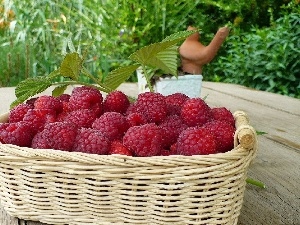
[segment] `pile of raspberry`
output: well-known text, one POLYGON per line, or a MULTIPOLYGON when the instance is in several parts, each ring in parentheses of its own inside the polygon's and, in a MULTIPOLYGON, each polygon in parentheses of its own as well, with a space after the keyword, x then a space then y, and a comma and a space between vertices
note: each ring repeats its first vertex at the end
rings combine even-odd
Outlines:
POLYGON ((13 144, 22 147, 30 147, 36 149, 54 149, 72 152, 80 152, 103 155, 118 154, 139 157, 181 155, 189 156, 194 155, 203 155, 228 152, 232 149, 235 129, 235 122, 232 114, 226 107, 219 107, 211 108, 202 98, 191 98, 181 93, 177 93, 165 96, 159 93, 148 92, 139 94, 136 100, 132 102, 123 92, 116 90, 104 96, 98 89, 88 86, 80 86, 74 88, 71 94, 64 94, 58 97, 44 95, 30 99, 10 110, 8 121, 0 124, 0 142, 6 144, 13 144))

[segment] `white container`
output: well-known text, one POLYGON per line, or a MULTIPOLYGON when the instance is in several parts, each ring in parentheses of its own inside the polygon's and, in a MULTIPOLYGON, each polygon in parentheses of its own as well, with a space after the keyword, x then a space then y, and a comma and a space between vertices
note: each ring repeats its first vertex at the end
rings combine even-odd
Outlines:
MULTIPOLYGON (((175 76, 165 77, 161 77, 157 80, 155 82, 153 85, 154 91, 162 94, 166 96, 167 95, 173 94, 179 92, 185 94, 191 98, 198 97, 200 97, 201 93, 201 89, 203 76, 201 75, 193 75, 190 74, 186 75, 179 75, 177 79, 175 76)), ((141 70, 137 70, 138 83, 139 93, 143 93, 149 91, 146 80, 141 70)))

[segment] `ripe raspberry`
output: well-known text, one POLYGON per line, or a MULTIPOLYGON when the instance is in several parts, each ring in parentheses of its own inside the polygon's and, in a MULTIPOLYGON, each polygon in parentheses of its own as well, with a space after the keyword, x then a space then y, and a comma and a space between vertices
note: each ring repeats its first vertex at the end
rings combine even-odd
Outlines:
POLYGON ((177 142, 176 142, 170 146, 170 155, 176 155, 177 153, 177 142))
POLYGON ((68 102, 70 98, 70 94, 64 94, 60 95, 56 97, 59 101, 64 102, 68 102))
POLYGON ((214 135, 216 144, 216 148, 217 152, 224 152, 232 150, 234 145, 234 136, 235 128, 231 125, 228 123, 224 121, 215 120, 207 123, 203 126, 207 129, 214 135))
POLYGON ((109 153, 110 147, 110 143, 109 139, 105 136, 98 130, 90 128, 80 128, 74 142, 73 151, 80 152, 95 154, 105 155, 109 153))
POLYGON ((168 116, 159 126, 164 132, 163 138, 164 140, 164 147, 169 148, 172 144, 176 142, 178 137, 180 133, 188 127, 186 124, 184 124, 182 120, 179 116, 175 115, 170 115, 172 116, 168 116))
POLYGON ((63 103, 61 101, 54 97, 52 96, 44 95, 37 98, 34 103, 34 108, 37 109, 49 109, 55 111, 57 115, 63 111, 63 103))
POLYGON ((63 94, 61 95, 56 97, 58 100, 62 102, 63 106, 63 110, 64 112, 69 111, 71 111, 68 106, 69 98, 70 100, 70 95, 68 94, 63 94))
POLYGON ((77 86, 79 87, 75 87, 72 91, 71 95, 87 91, 90 92, 94 92, 95 94, 99 94, 99 90, 91 86, 77 86))
POLYGON ((110 141, 117 140, 121 140, 124 134, 127 130, 129 127, 129 125, 127 121, 125 115, 124 117, 121 113, 115 112, 105 112, 105 113, 95 120, 92 125, 92 128, 96 129, 103 133, 110 141))
POLYGON ((85 86, 80 86, 82 87, 78 87, 74 88, 70 97, 68 105, 69 109, 69 110, 88 109, 92 110, 92 111, 96 112, 97 116, 101 115, 103 111, 103 99, 102 95, 100 91, 94 88, 85 86))
POLYGON ((88 109, 78 109, 80 110, 69 111, 65 111, 57 116, 57 121, 63 121, 72 123, 76 125, 77 125, 78 128, 83 127, 91 127, 92 124, 96 118, 96 113, 88 109))
POLYGON ((213 108, 211 109, 212 117, 214 120, 218 120, 225 121, 232 125, 233 126, 235 126, 235 122, 233 114, 226 108, 224 107, 220 107, 216 108, 213 108))
POLYGON ((44 146, 48 148, 67 151, 71 151, 77 134, 77 126, 71 123, 63 122, 53 122, 55 123, 50 123, 46 124, 44 129, 39 133, 36 134, 33 141, 32 147, 35 148, 41 148, 44 146))
POLYGON ((159 93, 147 92, 138 95, 138 97, 136 103, 135 102, 136 111, 143 114, 146 118, 149 123, 159 123, 164 120, 167 115, 167 106, 165 100, 165 96, 159 93))
MULTIPOLYGON (((5 131, 9 124, 8 122, 4 123, 0 123, 0 133, 3 132, 1 131, 5 131)), ((0 143, 4 143, 4 140, 1 139, 1 135, 2 137, 1 133, 0 136, 0 143)))
POLYGON ((211 110, 209 106, 200 98, 193 98, 186 100, 182 107, 181 112, 181 117, 186 124, 191 127, 196 126, 201 126, 207 122, 211 120, 211 110))
POLYGON ((145 117, 140 113, 130 113, 130 114, 126 116, 127 121, 130 127, 133 126, 137 126, 142 125, 147 123, 147 121, 145 117))
POLYGON ((35 97, 28 99, 26 102, 26 104, 28 104, 32 106, 33 107, 34 107, 34 103, 37 99, 39 97, 35 97))
POLYGON ((145 157, 158 155, 162 149, 163 140, 161 128, 159 128, 156 124, 152 123, 150 123, 145 125, 130 127, 128 130, 125 134, 123 138, 123 144, 131 151, 132 151, 135 156, 145 157))
POLYGON ((158 155, 161 156, 169 156, 171 152, 170 151, 169 149, 162 149, 159 153, 158 155))
POLYGON ((122 114, 125 114, 128 107, 129 107, 130 103, 128 98, 123 92, 115 90, 115 91, 110 92, 106 97, 103 103, 104 112, 118 112, 122 114))
POLYGON ((33 106, 29 104, 23 103, 20 104, 16 106, 11 110, 10 109, 8 121, 11 123, 16 122, 22 121, 25 115, 29 109, 33 109, 33 106))
POLYGON ((52 110, 48 109, 30 109, 25 115, 23 119, 23 121, 28 122, 31 126, 34 134, 44 129, 45 124, 55 122, 56 120, 56 112, 52 110))
POLYGON ((133 156, 132 152, 127 148, 125 147, 121 141, 116 140, 112 142, 111 145, 110 149, 109 154, 117 154, 124 155, 133 156))
POLYGON ((31 147, 35 149, 51 149, 50 144, 49 146, 49 142, 45 134, 43 133, 45 132, 38 132, 33 138, 32 140, 31 147))
POLYGON ((1 142, 5 144, 11 144, 16 145, 22 147, 30 147, 33 136, 33 134, 31 131, 31 127, 28 123, 21 121, 17 122, 0 124, 0 141, 1 142))
POLYGON ((191 156, 194 155, 204 155, 216 153, 216 145, 214 136, 213 136, 209 130, 204 128, 205 127, 189 127, 180 134, 177 141, 177 153, 181 155, 191 156))
POLYGON ((181 108, 184 102, 190 98, 186 95, 182 93, 173 93, 175 94, 167 95, 165 98, 165 99, 167 106, 168 114, 171 115, 180 115, 181 108))
POLYGON ((130 104, 127 109, 125 115, 128 115, 132 113, 136 113, 137 112, 135 104, 135 102, 134 102, 130 103, 130 104))

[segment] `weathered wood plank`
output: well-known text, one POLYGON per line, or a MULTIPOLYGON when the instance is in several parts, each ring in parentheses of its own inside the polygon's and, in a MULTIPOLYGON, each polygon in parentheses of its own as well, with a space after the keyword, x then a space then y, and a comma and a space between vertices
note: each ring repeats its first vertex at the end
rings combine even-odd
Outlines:
POLYGON ((240 99, 244 99, 257 104, 268 106, 272 108, 276 109, 280 111, 283 111, 300 116, 300 98, 298 101, 294 98, 290 97, 269 92, 264 92, 249 88, 239 85, 226 83, 210 82, 203 82, 203 86, 204 94, 202 91, 202 95, 205 96, 205 93, 211 90, 217 91, 221 93, 225 94, 229 96, 239 96, 240 99))
POLYGON ((300 174, 299 153, 290 148, 286 148, 282 149, 278 148, 278 144, 268 138, 260 137, 260 145, 258 154, 250 168, 248 176, 252 178, 257 179, 265 183, 267 187, 266 189, 261 189, 248 184, 245 194, 243 207, 239 219, 239 225, 282 224, 300 224, 300 194, 299 196, 300 190, 299 180, 300 174))
POLYGON ((12 217, 9 215, 7 213, 3 208, 4 207, 0 206, 0 224, 3 225, 19 225, 18 220, 17 218, 13 217, 12 217))

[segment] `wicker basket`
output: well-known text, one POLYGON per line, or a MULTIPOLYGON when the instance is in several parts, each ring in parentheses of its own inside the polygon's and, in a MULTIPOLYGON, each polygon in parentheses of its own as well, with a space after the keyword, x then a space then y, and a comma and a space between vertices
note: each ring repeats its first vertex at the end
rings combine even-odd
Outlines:
MULTIPOLYGON (((35 149, 20 147, 12 145, 0 144, 0 166, 1 204, 10 215, 23 219, 37 221, 52 224, 68 224, 72 225, 93 224, 176 224, 180 225, 189 224, 237 224, 238 218, 243 201, 248 166, 257 153, 257 139, 255 130, 249 123, 247 116, 244 112, 234 112, 236 123, 235 145, 234 149, 226 153, 200 156, 175 156, 135 157, 112 155, 104 156, 55 150, 35 149)), ((2 123, 6 120, 8 116, 3 116, 2 123)))

